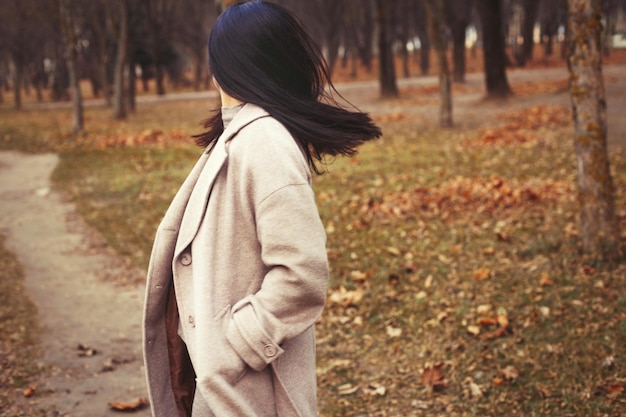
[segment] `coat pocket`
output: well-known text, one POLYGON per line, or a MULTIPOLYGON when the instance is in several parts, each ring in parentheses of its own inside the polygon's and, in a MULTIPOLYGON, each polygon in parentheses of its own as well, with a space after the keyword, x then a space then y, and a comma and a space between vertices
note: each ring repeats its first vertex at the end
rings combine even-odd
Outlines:
POLYGON ((229 304, 223 308, 213 317, 216 322, 218 334, 215 339, 215 343, 208 355, 214 355, 214 359, 213 363, 215 372, 225 378, 233 386, 245 376, 249 368, 234 348, 228 341, 226 337, 228 327, 231 320, 231 305, 229 304))

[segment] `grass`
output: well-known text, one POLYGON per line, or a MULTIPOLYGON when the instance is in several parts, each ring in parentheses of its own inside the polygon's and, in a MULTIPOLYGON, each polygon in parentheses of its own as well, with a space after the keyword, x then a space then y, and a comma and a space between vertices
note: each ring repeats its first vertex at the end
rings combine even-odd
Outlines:
MULTIPOLYGON (((429 129, 407 120, 384 124, 384 139, 365 145, 357 157, 335 160, 315 183, 320 214, 328 232, 328 250, 332 270, 328 306, 317 326, 319 398, 322 416, 610 416, 626 414, 626 266, 596 263, 580 255, 577 205, 575 199, 575 157, 568 125, 536 131, 542 142, 503 146, 471 146, 471 140, 482 135, 479 131, 429 129), (438 364, 442 376, 435 385, 424 376, 438 364), (501 317, 509 321, 506 326, 496 323, 501 317)), ((55 186, 71 197, 86 220, 100 231, 117 251, 145 268, 157 223, 200 151, 191 145, 159 146, 106 146, 113 137, 136 134, 148 129, 194 133, 206 109, 196 101, 149 106, 126 122, 110 123, 105 109, 89 109, 89 132, 73 142, 63 130, 68 119, 66 110, 17 113, 0 112, 1 147, 61 152, 61 163, 54 175, 55 186)), ((626 153, 616 149, 611 156, 621 230, 625 230, 626 153)))
POLYGON ((26 294, 23 283, 24 279, 24 271, 15 257, 5 246, 5 237, 0 235, 0 366, 0 416, 18 415, 17 410, 25 411, 29 409, 28 403, 17 405, 23 391, 27 390, 41 371, 36 360, 40 353, 38 343, 39 327, 36 317, 36 308, 26 294))

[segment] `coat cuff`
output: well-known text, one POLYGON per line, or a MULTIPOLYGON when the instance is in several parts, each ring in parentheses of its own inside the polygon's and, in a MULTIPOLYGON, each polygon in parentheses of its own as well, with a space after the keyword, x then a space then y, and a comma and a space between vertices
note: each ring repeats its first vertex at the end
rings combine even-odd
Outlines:
POLYGON ((244 304, 238 303, 233 310, 230 322, 229 322, 226 336, 228 341, 241 357, 250 367, 256 371, 260 371, 279 357, 284 351, 279 345, 275 343, 267 333, 261 326, 255 314, 254 308, 248 301, 244 304))

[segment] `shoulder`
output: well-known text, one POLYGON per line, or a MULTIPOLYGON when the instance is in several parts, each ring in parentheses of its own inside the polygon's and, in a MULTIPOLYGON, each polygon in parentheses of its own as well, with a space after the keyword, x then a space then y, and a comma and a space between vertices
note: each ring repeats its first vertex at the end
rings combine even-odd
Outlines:
POLYGON ((229 161, 240 165, 245 168, 254 170, 279 169, 284 172, 294 170, 308 178, 310 177, 310 170, 303 152, 296 141, 284 125, 266 113, 251 121, 229 140, 228 147, 229 161))

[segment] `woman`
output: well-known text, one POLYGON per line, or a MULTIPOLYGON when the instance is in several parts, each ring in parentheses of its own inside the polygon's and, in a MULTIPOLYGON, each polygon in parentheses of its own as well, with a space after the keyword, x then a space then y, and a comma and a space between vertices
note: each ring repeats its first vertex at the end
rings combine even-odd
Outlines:
POLYGON ((207 131, 195 138, 205 151, 175 197, 157 231, 149 268, 144 317, 144 355, 153 416, 244 416, 316 417, 316 390, 314 325, 324 306, 328 276, 325 233, 318 214, 311 185, 311 169, 318 173, 324 155, 353 154, 361 143, 379 136, 380 131, 366 114, 341 108, 328 92, 333 90, 323 57, 296 19, 285 8, 262 0, 232 5, 218 18, 209 37, 209 64, 222 100, 222 109, 205 123, 207 131))

